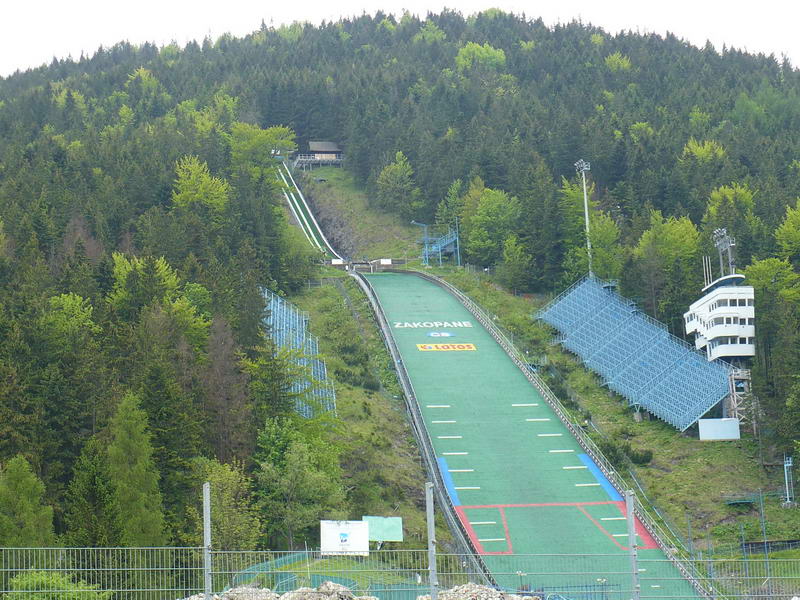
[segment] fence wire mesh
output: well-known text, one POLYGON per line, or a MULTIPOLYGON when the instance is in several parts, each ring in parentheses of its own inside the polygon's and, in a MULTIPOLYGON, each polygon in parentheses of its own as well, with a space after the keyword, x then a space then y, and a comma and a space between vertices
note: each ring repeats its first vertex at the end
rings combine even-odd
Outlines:
POLYGON ((1 548, 0 553, 0 590, 3 600, 51 599, 110 600, 114 598, 127 598, 133 600, 155 600, 165 598, 183 598, 203 591, 203 573, 202 550, 198 548, 1 548))
MULTIPOLYGON (((697 579, 691 582, 683 578, 670 560, 640 558, 635 579, 626 555, 543 555, 484 555, 500 590, 539 600, 622 600, 639 599, 789 600, 800 595, 800 560, 763 557, 693 560, 691 570, 697 579), (640 589, 632 587, 636 579, 640 589)), ((202 548, 0 548, 0 597, 4 600, 177 600, 204 593, 202 548)), ((345 586, 356 595, 377 597, 381 600, 412 600, 431 593, 426 550, 382 550, 370 552, 368 556, 345 555, 329 556, 316 551, 284 552, 260 551, 213 551, 211 563, 211 593, 241 600, 265 600, 274 596, 266 595, 265 589, 280 594, 303 587, 316 588, 328 580, 345 586)), ((485 580, 470 571, 472 556, 460 554, 438 554, 436 558, 440 591, 469 583, 481 583, 485 580)))

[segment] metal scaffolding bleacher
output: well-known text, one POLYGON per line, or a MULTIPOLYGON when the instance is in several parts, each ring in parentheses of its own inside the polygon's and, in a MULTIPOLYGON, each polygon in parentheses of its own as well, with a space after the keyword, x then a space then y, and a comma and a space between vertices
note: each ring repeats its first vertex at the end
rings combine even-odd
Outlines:
POLYGON ((293 305, 269 290, 264 290, 268 313, 265 322, 269 334, 276 346, 297 351, 296 364, 310 375, 310 379, 296 379, 290 391, 297 396, 295 410, 301 415, 307 418, 313 417, 317 411, 336 411, 336 400, 333 382, 328 378, 325 361, 317 357, 319 351, 317 338, 307 332, 308 316, 293 305))
POLYGON ((538 313, 537 317, 557 329, 561 333, 560 342, 594 371, 603 377, 608 387, 626 398, 631 406, 640 406, 683 432, 729 394, 729 369, 723 364, 711 363, 682 340, 669 334, 664 325, 642 313, 633 302, 617 294, 609 284, 589 275, 569 288, 538 313))

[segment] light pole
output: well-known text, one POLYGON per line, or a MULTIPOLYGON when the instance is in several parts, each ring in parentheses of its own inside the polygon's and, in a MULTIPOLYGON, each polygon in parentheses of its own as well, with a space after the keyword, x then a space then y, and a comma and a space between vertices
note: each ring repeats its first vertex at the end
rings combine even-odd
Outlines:
POLYGON ((584 209, 587 250, 588 257, 589 275, 593 275, 592 262, 592 253, 590 237, 590 231, 588 205, 588 200, 586 184, 586 178, 585 173, 590 170, 590 162, 580 159, 575 164, 576 172, 581 173, 583 185, 584 209))
POLYGON ((423 265, 428 266, 428 225, 424 223, 419 223, 412 219, 411 224, 423 227, 423 265))

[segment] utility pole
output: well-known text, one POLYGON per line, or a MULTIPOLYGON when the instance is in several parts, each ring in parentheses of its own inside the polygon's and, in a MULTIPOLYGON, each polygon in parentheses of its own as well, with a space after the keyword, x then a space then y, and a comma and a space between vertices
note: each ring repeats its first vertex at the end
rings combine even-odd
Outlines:
POLYGON ((212 581, 211 572, 212 564, 211 551, 212 547, 211 528, 211 507, 210 486, 210 482, 205 482, 202 489, 203 499, 203 561, 204 583, 204 596, 205 600, 211 600, 212 594, 212 581))
POLYGON ((588 205, 588 199, 586 183, 586 172, 590 170, 590 162, 580 159, 575 164, 576 172, 581 173, 583 186, 585 228, 587 249, 589 270, 589 274, 593 275, 592 258, 592 250, 590 236, 590 229, 588 205))
POLYGON ((769 551, 769 547, 766 529, 766 521, 764 505, 764 497, 763 490, 759 490, 759 508, 763 542, 765 565, 766 580, 770 593, 772 584, 771 579, 771 575, 769 551))
POLYGON ((632 600, 640 600, 641 588, 639 578, 637 543, 638 541, 635 525, 634 492, 628 489, 624 494, 626 509, 626 516, 628 536, 628 541, 631 570, 631 596, 632 600))
POLYGON ((428 542, 428 560, 429 580, 431 591, 431 600, 437 600, 438 584, 438 578, 436 564, 436 551, 435 528, 434 513, 433 490, 433 482, 425 482, 426 515, 428 542))
POLYGON ((410 224, 419 226, 423 228, 423 251, 422 262, 424 266, 429 266, 429 257, 428 244, 429 240, 428 235, 428 224, 416 222, 415 220, 412 220, 410 224))

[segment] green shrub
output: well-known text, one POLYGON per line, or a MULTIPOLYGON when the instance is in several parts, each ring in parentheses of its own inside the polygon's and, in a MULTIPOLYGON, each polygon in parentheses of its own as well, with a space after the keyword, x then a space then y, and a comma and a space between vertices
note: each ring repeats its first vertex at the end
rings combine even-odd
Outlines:
POLYGON ((74 582, 67 574, 41 571, 27 571, 10 579, 9 584, 11 593, 3 595, 5 599, 24 600, 109 600, 114 593, 110 591, 98 591, 98 586, 89 584, 82 581, 74 582))

